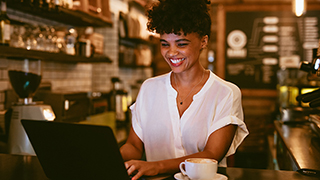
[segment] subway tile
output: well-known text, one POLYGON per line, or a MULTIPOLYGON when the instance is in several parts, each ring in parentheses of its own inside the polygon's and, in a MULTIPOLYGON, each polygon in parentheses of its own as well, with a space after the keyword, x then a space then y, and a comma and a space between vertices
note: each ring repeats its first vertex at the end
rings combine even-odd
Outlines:
POLYGON ((6 92, 2 91, 0 93, 0 103, 4 103, 5 101, 5 93, 6 92))
POLYGON ((0 80, 4 80, 4 70, 2 69, 0 69, 0 80))
POLYGON ((0 91, 3 91, 9 89, 10 86, 11 88, 11 85, 9 86, 10 81, 9 83, 9 81, 1 80, 0 81, 0 91))
POLYGON ((0 60, 1 64, 0 62, 0 68, 7 68, 8 66, 8 60, 5 58, 1 58, 0 56, 0 60))
POLYGON ((45 79, 49 79, 49 73, 45 72, 43 72, 42 75, 42 80, 45 79))

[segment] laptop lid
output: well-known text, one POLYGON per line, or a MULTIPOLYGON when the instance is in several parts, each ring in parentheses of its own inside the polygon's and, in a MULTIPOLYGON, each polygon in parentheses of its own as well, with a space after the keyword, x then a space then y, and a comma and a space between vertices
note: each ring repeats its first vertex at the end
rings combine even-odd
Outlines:
POLYGON ((49 121, 21 120, 22 124, 25 129, 28 136, 46 176, 50 179, 57 180, 66 179, 70 180, 79 179, 106 179, 121 180, 130 179, 125 168, 122 157, 119 150, 118 144, 111 128, 107 126, 102 126, 82 124, 69 123, 49 121))

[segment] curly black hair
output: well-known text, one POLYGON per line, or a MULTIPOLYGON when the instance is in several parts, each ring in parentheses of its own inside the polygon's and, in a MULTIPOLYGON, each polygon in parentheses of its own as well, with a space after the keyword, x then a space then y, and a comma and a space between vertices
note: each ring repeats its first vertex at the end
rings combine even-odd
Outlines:
POLYGON ((208 4, 210 4, 210 0, 158 0, 160 1, 152 6, 147 12, 148 20, 147 27, 149 31, 154 32, 161 34, 168 34, 172 33, 180 35, 182 31, 185 35, 193 32, 197 33, 201 36, 208 35, 210 38, 211 24, 211 20, 209 12, 208 4))

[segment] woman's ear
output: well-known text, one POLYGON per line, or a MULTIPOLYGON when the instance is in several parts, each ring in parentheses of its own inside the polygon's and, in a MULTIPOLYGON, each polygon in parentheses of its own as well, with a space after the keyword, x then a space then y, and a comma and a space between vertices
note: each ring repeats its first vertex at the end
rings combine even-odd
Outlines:
POLYGON ((201 48, 203 49, 207 47, 208 43, 208 35, 206 35, 202 37, 201 42, 201 48))

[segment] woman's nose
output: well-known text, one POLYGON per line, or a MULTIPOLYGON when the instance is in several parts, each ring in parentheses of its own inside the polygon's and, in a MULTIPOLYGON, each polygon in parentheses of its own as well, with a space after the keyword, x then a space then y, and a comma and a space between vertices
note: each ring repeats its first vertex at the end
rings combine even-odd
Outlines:
POLYGON ((170 56, 174 56, 178 55, 178 52, 176 47, 170 47, 170 49, 169 49, 167 54, 170 56))

